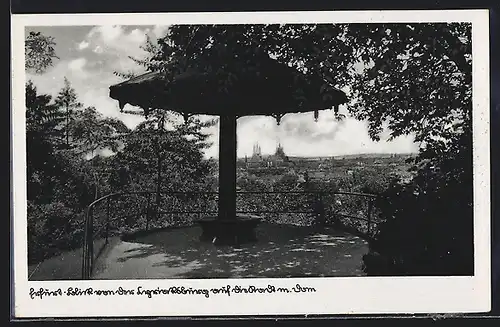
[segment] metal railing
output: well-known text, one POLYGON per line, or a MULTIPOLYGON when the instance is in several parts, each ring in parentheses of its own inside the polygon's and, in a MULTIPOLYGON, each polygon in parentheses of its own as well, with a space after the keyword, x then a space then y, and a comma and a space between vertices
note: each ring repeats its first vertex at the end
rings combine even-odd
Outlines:
MULTIPOLYGON (((190 225, 195 220, 217 215, 218 192, 173 192, 142 191, 138 192, 123 192, 108 194, 88 205, 85 216, 85 234, 83 248, 82 279, 90 279, 97 259, 109 243, 112 236, 125 233, 177 225, 190 225)), ((281 224, 314 225, 333 225, 370 240, 376 232, 376 226, 379 222, 377 208, 373 205, 378 196, 372 194, 345 192, 319 191, 251 191, 247 192, 237 192, 237 214, 261 214, 263 221, 281 224)))

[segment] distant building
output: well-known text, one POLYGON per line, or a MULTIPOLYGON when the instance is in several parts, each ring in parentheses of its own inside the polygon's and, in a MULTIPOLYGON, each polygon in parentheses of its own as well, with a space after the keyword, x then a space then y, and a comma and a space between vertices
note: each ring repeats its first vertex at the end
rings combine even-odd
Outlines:
POLYGON ((260 145, 257 142, 255 145, 254 143, 253 149, 252 158, 262 158, 262 154, 260 145))
POLYGON ((287 156, 286 156, 283 148, 281 144, 279 142, 275 152, 275 157, 280 158, 284 160, 288 159, 287 158, 287 156))
POLYGON ((269 167, 275 167, 284 166, 285 161, 287 164, 288 160, 288 157, 287 157, 281 144, 279 142, 278 144, 274 154, 269 156, 266 159, 268 168, 269 167))
POLYGON ((253 146, 252 154, 251 157, 249 157, 245 156, 245 164, 246 168, 257 168, 261 166, 262 166, 262 153, 260 145, 256 142, 253 146))

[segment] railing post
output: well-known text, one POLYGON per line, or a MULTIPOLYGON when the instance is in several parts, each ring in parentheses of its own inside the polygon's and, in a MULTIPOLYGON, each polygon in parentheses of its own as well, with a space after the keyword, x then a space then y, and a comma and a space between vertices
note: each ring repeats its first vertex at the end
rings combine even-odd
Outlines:
POLYGON ((325 222, 325 216, 323 198, 322 193, 318 193, 317 202, 317 208, 318 220, 320 225, 324 226, 325 222))
POLYGON ((105 243, 108 244, 109 229, 110 221, 110 197, 108 197, 107 200, 106 218, 105 238, 105 243))
POLYGON ((198 220, 201 220, 202 215, 202 211, 205 206, 206 199, 201 198, 205 196, 205 194, 200 193, 200 195, 198 199, 199 203, 198 201, 198 220))
POLYGON ((340 218, 337 214, 336 205, 336 193, 333 193, 332 191, 331 195, 330 210, 329 214, 331 215, 331 219, 333 227, 337 228, 341 226, 340 218))
POLYGON ((85 280, 89 278, 87 278, 88 254, 88 220, 89 222, 88 212, 88 208, 85 212, 84 225, 84 234, 82 252, 82 279, 85 280))
POLYGON ((368 201, 367 218, 367 236, 370 236, 371 222, 371 217, 372 205, 373 199, 371 198, 370 197, 368 201))
POLYGON ((88 239, 88 261, 89 259, 87 270, 87 279, 90 279, 93 268, 94 259, 93 242, 94 234, 93 236, 94 231, 93 230, 93 207, 92 207, 90 208, 89 209, 89 218, 88 239))
POLYGON ((333 224, 334 228, 336 224, 335 205, 335 193, 332 192, 328 194, 330 195, 330 196, 328 208, 329 208, 328 214, 330 218, 330 224, 333 224))
POLYGON ((146 230, 149 230, 150 211, 151 194, 149 193, 147 193, 147 199, 146 216, 146 230))
POLYGON ((155 206, 156 220, 158 222, 160 218, 160 214, 161 196, 161 192, 159 186, 158 187, 156 193, 156 202, 155 206))

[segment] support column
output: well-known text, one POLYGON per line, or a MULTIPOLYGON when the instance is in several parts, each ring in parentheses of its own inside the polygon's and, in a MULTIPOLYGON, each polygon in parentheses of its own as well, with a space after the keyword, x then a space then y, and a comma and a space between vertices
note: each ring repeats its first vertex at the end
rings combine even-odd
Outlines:
POLYGON ((237 151, 237 135, 236 131, 237 121, 237 116, 225 115, 220 117, 219 144, 219 196, 218 209, 219 213, 218 218, 222 220, 236 220, 236 173, 237 151))
POLYGON ((236 136, 237 116, 225 116, 220 117, 219 148, 219 188, 218 217, 209 219, 203 219, 199 221, 202 228, 202 233, 200 240, 205 241, 209 241, 215 245, 234 245, 253 242, 257 241, 255 229, 260 221, 259 217, 236 217, 236 174, 237 152, 237 141, 236 136))

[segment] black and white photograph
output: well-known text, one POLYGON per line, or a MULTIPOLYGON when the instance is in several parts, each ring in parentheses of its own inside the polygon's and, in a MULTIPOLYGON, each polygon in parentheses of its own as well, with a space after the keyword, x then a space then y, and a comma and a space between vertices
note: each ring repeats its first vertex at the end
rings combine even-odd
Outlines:
POLYGON ((116 309, 106 315, 135 315, 159 310, 158 315, 233 314, 217 301, 239 307, 235 314, 263 311, 261 302, 285 301, 266 308, 270 314, 309 310, 314 313, 361 312, 427 311, 429 297, 441 303, 439 311, 487 308, 489 301, 472 294, 489 291, 489 232, 488 37, 477 39, 487 28, 487 11, 468 11, 353 14, 352 22, 340 13, 295 16, 219 14, 220 22, 213 16, 192 17, 152 15, 67 15, 51 22, 50 18, 22 16, 13 39, 24 54, 16 53, 14 95, 15 153, 15 241, 16 284, 22 284, 23 313, 28 316, 46 311, 59 316, 81 314, 84 307, 66 313, 50 303, 90 301, 89 316, 116 309), (451 292, 440 292, 438 287, 451 287, 451 292))

